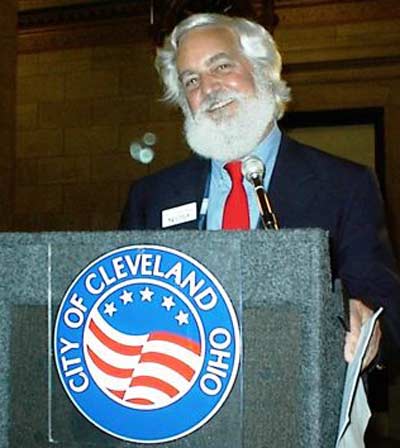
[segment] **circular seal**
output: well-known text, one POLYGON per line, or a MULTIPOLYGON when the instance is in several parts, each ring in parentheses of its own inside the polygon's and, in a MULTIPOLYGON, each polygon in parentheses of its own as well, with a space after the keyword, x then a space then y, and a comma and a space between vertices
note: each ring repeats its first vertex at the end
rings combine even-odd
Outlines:
POLYGON ((166 247, 150 245, 138 245, 116 249, 96 259, 75 278, 63 298, 56 319, 54 331, 54 348, 57 370, 65 391, 78 410, 93 424, 107 433, 124 440, 142 443, 158 443, 174 440, 188 435, 208 422, 222 406, 231 391, 238 371, 240 348, 239 327, 232 303, 218 280, 201 264, 187 255, 166 247))

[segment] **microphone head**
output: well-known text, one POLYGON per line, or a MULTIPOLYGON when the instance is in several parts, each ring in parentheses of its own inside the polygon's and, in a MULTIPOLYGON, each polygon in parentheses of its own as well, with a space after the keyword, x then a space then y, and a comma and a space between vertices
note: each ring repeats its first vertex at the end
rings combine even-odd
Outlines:
POLYGON ((265 171, 264 162, 263 164, 262 160, 255 156, 248 156, 242 160, 242 174, 249 182, 253 182, 257 178, 262 181, 265 171))

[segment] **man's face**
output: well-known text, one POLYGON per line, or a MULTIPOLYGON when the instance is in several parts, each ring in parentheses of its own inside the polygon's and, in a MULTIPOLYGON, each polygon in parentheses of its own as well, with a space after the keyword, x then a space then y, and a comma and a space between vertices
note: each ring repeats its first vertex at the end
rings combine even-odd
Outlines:
POLYGON ((200 28, 196 28, 188 32, 180 39, 177 57, 177 66, 180 80, 183 86, 190 110, 195 115, 201 108, 211 118, 217 121, 222 117, 230 117, 235 114, 238 107, 237 100, 228 93, 240 94, 246 97, 254 97, 256 89, 251 66, 247 59, 241 54, 237 38, 233 32, 227 28, 212 26, 200 28))

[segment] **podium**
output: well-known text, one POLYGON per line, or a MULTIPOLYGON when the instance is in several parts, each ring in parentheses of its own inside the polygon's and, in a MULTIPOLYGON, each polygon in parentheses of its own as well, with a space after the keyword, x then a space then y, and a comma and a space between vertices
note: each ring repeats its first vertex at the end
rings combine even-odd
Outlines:
POLYGON ((5 233, 0 235, 0 395, 0 446, 5 448, 18 447, 100 448, 166 446, 170 447, 263 448, 285 447, 326 448, 335 446, 345 371, 343 355, 344 331, 338 318, 344 314, 341 293, 334 293, 330 273, 328 237, 324 230, 307 230, 254 231, 250 232, 171 231, 48 233, 5 233), (240 361, 236 378, 220 409, 205 423, 183 437, 158 444, 150 442, 133 442, 113 436, 99 429, 79 412, 64 390, 56 370, 53 339, 58 310, 67 290, 78 274, 95 259, 114 250, 130 246, 155 246, 170 249, 186 255, 206 268, 223 288, 232 303, 238 320, 241 342, 239 352, 240 361))

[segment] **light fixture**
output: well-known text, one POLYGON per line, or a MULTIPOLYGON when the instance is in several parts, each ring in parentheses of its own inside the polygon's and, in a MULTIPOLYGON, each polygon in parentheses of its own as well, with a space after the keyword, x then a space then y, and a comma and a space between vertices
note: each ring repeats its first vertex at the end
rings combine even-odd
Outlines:
POLYGON ((143 164, 150 164, 153 160, 155 156, 155 152, 153 147, 157 141, 157 138, 155 134, 151 132, 146 132, 140 141, 141 142, 135 141, 130 144, 129 151, 132 158, 137 161, 143 164))

